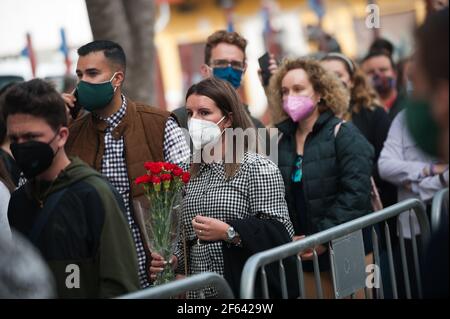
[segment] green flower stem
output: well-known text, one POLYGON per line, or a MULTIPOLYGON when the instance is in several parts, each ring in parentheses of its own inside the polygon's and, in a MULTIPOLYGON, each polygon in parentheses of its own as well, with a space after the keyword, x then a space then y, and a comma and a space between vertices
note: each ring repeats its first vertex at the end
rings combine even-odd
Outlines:
POLYGON ((175 278, 175 274, 173 270, 172 269, 172 265, 170 264, 166 264, 162 272, 158 274, 157 278, 154 283, 154 285, 159 285, 168 283, 174 280, 175 278))
MULTIPOLYGON (((145 188, 146 192, 146 196, 152 206, 146 219, 146 226, 151 242, 151 250, 161 255, 168 262, 173 254, 173 247, 176 240, 174 232, 178 231, 178 225, 179 219, 177 213, 174 209, 174 205, 179 205, 178 200, 181 199, 180 194, 183 184, 181 181, 174 180, 168 189, 164 187, 159 191, 152 187, 145 188)), ((158 276, 154 285, 166 283, 173 280, 175 276, 171 264, 167 264, 164 268, 163 272, 158 276)))

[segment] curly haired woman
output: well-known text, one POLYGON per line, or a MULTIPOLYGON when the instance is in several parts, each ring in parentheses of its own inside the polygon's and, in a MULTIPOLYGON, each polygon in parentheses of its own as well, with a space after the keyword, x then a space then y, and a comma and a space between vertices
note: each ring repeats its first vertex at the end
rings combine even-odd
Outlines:
MULTIPOLYGON (((370 178, 372 173, 374 152, 372 147, 357 129, 350 123, 343 123, 341 119, 347 111, 349 102, 348 94, 337 78, 322 67, 319 62, 307 59, 285 60, 273 77, 270 84, 270 97, 273 110, 282 121, 276 125, 280 132, 278 148, 279 166, 284 180, 289 211, 297 239, 322 231, 362 216, 371 212, 371 183, 370 178)), ((315 297, 315 287, 311 261, 313 254, 312 250, 301 253, 304 267, 307 297, 315 297)), ((318 255, 321 271, 328 270, 329 257, 325 246, 314 247, 318 255)), ((329 272, 323 272, 321 276, 325 297, 332 297, 332 284, 329 272)))

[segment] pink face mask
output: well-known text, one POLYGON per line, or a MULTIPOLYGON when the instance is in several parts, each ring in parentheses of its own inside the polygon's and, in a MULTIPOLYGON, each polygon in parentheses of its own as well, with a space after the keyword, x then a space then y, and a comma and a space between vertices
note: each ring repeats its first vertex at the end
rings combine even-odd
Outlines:
POLYGON ((315 108, 314 101, 310 97, 306 96, 288 96, 283 102, 283 108, 285 112, 289 115, 294 122, 298 122, 303 120, 309 117, 313 112, 315 108))

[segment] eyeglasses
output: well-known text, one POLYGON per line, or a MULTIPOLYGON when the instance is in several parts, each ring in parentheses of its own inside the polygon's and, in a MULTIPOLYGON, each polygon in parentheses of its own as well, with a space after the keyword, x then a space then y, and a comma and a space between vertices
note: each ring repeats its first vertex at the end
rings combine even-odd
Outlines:
POLYGON ((230 66, 234 69, 238 70, 243 71, 245 67, 245 63, 240 61, 230 61, 222 59, 217 59, 219 60, 213 60, 211 64, 211 67, 218 68, 226 68, 229 66, 230 66))

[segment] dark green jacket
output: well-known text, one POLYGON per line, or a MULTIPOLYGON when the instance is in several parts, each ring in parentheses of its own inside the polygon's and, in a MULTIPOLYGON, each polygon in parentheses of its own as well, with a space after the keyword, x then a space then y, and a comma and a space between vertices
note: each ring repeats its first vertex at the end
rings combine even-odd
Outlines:
POLYGON ((31 240, 39 250, 54 274, 59 298, 103 298, 116 296, 137 290, 139 286, 137 258, 130 230, 125 218, 125 210, 121 197, 101 175, 78 159, 72 159, 71 163, 57 178, 52 184, 37 183, 30 181, 12 194, 8 211, 10 225, 31 240), (31 238, 32 229, 43 213, 40 207, 40 201, 44 207, 54 207, 40 234, 35 240, 31 238), (79 288, 67 288, 76 285, 77 271, 71 264, 79 267, 79 288))
MULTIPOLYGON (((355 127, 350 123, 342 124, 336 139, 334 133, 335 126, 340 122, 330 110, 322 114, 314 125, 313 130, 308 136, 305 143, 303 158, 303 184, 306 204, 307 234, 316 233, 367 214, 371 211, 371 202, 370 198, 371 188, 370 178, 372 174, 374 153, 373 148, 355 127)), ((296 157, 296 142, 295 135, 298 125, 289 119, 277 125, 281 135, 278 148, 279 167, 285 183, 287 200, 291 219, 297 232, 298 228, 298 214, 295 210, 291 179, 296 157)))

